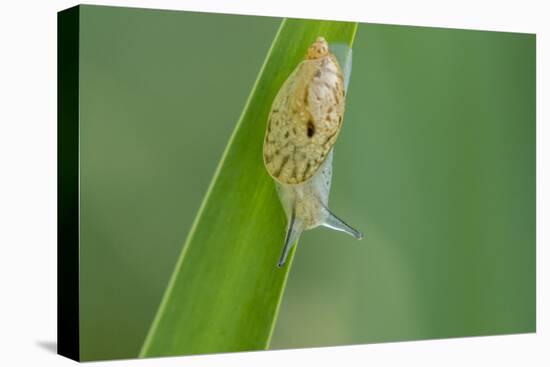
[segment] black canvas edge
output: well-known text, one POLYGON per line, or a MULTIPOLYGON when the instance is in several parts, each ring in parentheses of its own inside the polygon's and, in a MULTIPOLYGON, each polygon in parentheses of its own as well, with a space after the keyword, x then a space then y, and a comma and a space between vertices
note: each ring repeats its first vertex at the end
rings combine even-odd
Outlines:
POLYGON ((57 281, 57 354, 80 362, 79 289, 79 29, 80 7, 76 6, 57 13, 57 138, 57 281))

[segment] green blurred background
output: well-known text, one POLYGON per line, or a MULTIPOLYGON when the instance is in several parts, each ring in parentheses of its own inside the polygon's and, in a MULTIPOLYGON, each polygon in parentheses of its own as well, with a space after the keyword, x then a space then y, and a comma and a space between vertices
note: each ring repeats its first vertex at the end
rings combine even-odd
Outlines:
MULTIPOLYGON (((331 206, 337 214, 367 234, 361 242, 340 233, 322 229, 306 232, 299 245, 272 340, 274 349, 535 331, 535 35, 524 34, 360 24, 354 46, 353 66, 344 127, 336 145, 331 206)), ((81 356, 84 360, 137 357, 193 219, 279 25, 277 18, 89 6, 82 6, 80 41, 81 244, 80 255, 81 356)))

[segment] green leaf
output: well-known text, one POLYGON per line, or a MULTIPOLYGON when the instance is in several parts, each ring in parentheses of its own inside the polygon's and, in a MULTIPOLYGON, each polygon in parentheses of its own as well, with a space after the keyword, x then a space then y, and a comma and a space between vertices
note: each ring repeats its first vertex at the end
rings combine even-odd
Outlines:
POLYGON ((341 43, 352 46, 357 23, 312 20, 284 19, 270 49, 240 118, 226 148, 185 244, 141 352, 140 357, 213 353, 266 349, 269 345, 286 281, 292 262, 295 246, 283 268, 276 267, 285 235, 286 219, 275 190, 275 186, 265 169, 262 158, 262 148, 267 119, 273 99, 284 81, 303 58, 308 47, 319 36, 325 37, 329 43, 341 43))

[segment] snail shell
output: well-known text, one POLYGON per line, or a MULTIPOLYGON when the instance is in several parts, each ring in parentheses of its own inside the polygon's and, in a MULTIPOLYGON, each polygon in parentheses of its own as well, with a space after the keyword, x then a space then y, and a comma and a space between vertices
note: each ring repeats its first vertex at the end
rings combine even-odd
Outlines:
POLYGON ((345 88, 347 84, 337 59, 334 54, 330 52, 328 44, 323 37, 319 37, 308 49, 305 59, 300 63, 283 84, 275 98, 269 115, 263 149, 264 163, 269 174, 275 180, 278 194, 288 219, 287 232, 283 249, 278 265, 284 265, 288 252, 304 230, 311 229, 322 225, 348 233, 360 239, 364 236, 335 216, 328 208, 328 202, 332 173, 333 146, 341 129, 345 107, 345 88))

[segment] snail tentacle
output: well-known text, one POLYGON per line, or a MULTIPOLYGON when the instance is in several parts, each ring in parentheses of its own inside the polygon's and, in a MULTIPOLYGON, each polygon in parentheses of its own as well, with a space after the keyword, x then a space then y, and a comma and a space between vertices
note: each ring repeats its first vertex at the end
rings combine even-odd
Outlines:
POLYGON ((285 241, 283 249, 278 263, 278 268, 282 267, 285 263, 289 252, 292 247, 297 241, 303 231, 303 223, 302 219, 296 217, 294 209, 292 212, 291 216, 289 219, 285 241))
POLYGON ((324 207, 328 214, 325 220, 321 225, 335 230, 344 232, 354 237, 359 240, 360 240, 364 237, 363 233, 357 230, 343 221, 343 220, 339 218, 334 214, 328 209, 328 208, 324 207))

